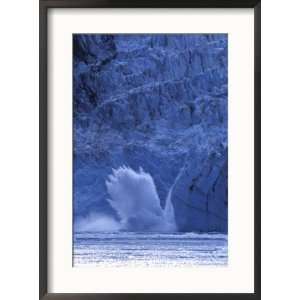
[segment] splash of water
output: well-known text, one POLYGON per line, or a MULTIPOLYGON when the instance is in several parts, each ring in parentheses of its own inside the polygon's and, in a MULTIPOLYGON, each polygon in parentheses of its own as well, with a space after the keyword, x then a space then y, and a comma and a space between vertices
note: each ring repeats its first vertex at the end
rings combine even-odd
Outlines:
POLYGON ((75 232, 111 232, 118 231, 122 228, 118 221, 108 216, 101 214, 90 214, 89 216, 83 217, 76 221, 74 225, 75 232))
POLYGON ((166 204, 164 209, 161 207, 159 198, 154 181, 151 175, 147 173, 141 168, 137 172, 128 167, 123 166, 117 169, 113 169, 106 182, 107 190, 110 196, 108 201, 119 216, 121 220, 121 225, 123 230, 134 231, 148 231, 169 232, 176 231, 176 225, 173 205, 171 201, 172 191, 173 185, 169 192, 166 200, 166 204))

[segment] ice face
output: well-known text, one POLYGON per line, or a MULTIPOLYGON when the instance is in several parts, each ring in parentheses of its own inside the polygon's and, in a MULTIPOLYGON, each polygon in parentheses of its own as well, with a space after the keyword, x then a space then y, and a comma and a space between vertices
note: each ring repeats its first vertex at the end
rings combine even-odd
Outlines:
MULTIPOLYGON (((227 231, 227 34, 163 35, 86 35, 74 35, 73 85, 74 109, 74 221, 95 214, 108 216, 114 219, 125 219, 124 214, 127 208, 118 209, 114 206, 117 202, 121 206, 121 201, 115 201, 109 192, 105 183, 113 168, 117 170, 123 165, 128 165, 136 172, 137 176, 146 177, 138 171, 141 165, 145 174, 150 174, 156 186, 150 190, 150 180, 148 181, 152 202, 151 214, 160 220, 160 207, 167 207, 165 203, 172 186, 172 207, 178 231, 227 231)), ((133 216, 127 220, 127 226, 140 226, 133 216)), ((129 200, 128 207, 134 203, 141 210, 137 201, 129 200)))

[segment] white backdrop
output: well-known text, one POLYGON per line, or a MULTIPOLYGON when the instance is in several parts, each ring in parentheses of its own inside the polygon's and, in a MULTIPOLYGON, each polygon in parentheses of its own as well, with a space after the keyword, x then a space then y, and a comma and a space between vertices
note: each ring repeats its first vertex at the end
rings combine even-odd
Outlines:
POLYGON ((254 64, 253 9, 240 10, 236 9, 218 10, 213 9, 169 10, 140 10, 94 10, 55 9, 48 12, 48 56, 49 112, 49 165, 48 180, 49 184, 48 221, 49 246, 48 275, 49 291, 60 293, 70 292, 117 293, 129 292, 160 293, 174 292, 183 293, 209 292, 222 293, 252 293, 254 289, 254 251, 253 222, 254 218, 253 157, 253 134, 254 64), (197 33, 201 32, 220 33, 228 33, 228 168, 228 265, 223 268, 204 266, 192 268, 157 268, 148 266, 144 268, 118 268, 117 272, 115 267, 79 268, 72 268, 72 57, 72 33, 83 33, 97 33, 101 32, 120 33, 162 33, 197 33))
MULTIPOLYGON (((1 239, 0 256, 1 296, 5 299, 19 299, 38 300, 38 5, 37 1, 19 1, 2 1, 0 5, 0 27, 1 33, 0 56, 0 166, 0 227, 1 239)), ((262 121, 262 202, 262 300, 296 299, 299 293, 300 245, 299 231, 300 225, 300 191, 299 187, 300 147, 299 131, 300 125, 300 98, 299 79, 300 61, 299 57, 300 49, 299 31, 300 23, 298 16, 300 5, 297 0, 263 0, 262 45, 263 66, 262 71, 262 121)))

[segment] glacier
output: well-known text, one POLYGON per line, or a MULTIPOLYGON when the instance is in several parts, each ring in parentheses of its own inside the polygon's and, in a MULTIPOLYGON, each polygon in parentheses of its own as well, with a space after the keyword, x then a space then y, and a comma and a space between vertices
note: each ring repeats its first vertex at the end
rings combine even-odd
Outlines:
MULTIPOLYGON (((131 168, 133 172, 139 173, 140 167, 151 176, 157 197, 151 198, 158 202, 151 208, 156 207, 159 215, 159 208, 165 208, 168 198, 172 206, 177 230, 184 232, 219 232, 226 233, 228 229, 228 115, 228 41, 227 34, 97 34, 73 34, 73 201, 74 223, 80 227, 94 229, 99 223, 117 229, 122 217, 111 196, 107 183, 112 172, 125 165, 131 168), (83 223, 84 219, 93 220, 92 225, 86 227, 83 223), (98 215, 104 218, 101 222, 94 219, 98 215)), ((144 231, 139 222, 129 228, 144 231)))

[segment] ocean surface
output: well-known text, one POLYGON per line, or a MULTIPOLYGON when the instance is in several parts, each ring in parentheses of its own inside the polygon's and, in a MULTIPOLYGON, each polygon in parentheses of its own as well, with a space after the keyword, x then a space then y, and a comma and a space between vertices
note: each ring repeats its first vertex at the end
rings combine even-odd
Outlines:
POLYGON ((103 232, 74 232, 73 255, 73 266, 91 266, 136 267, 154 266, 161 267, 174 266, 182 267, 186 266, 190 267, 202 265, 226 265, 228 260, 227 241, 227 235, 216 233, 153 233, 119 232, 111 232, 107 233, 103 232))

